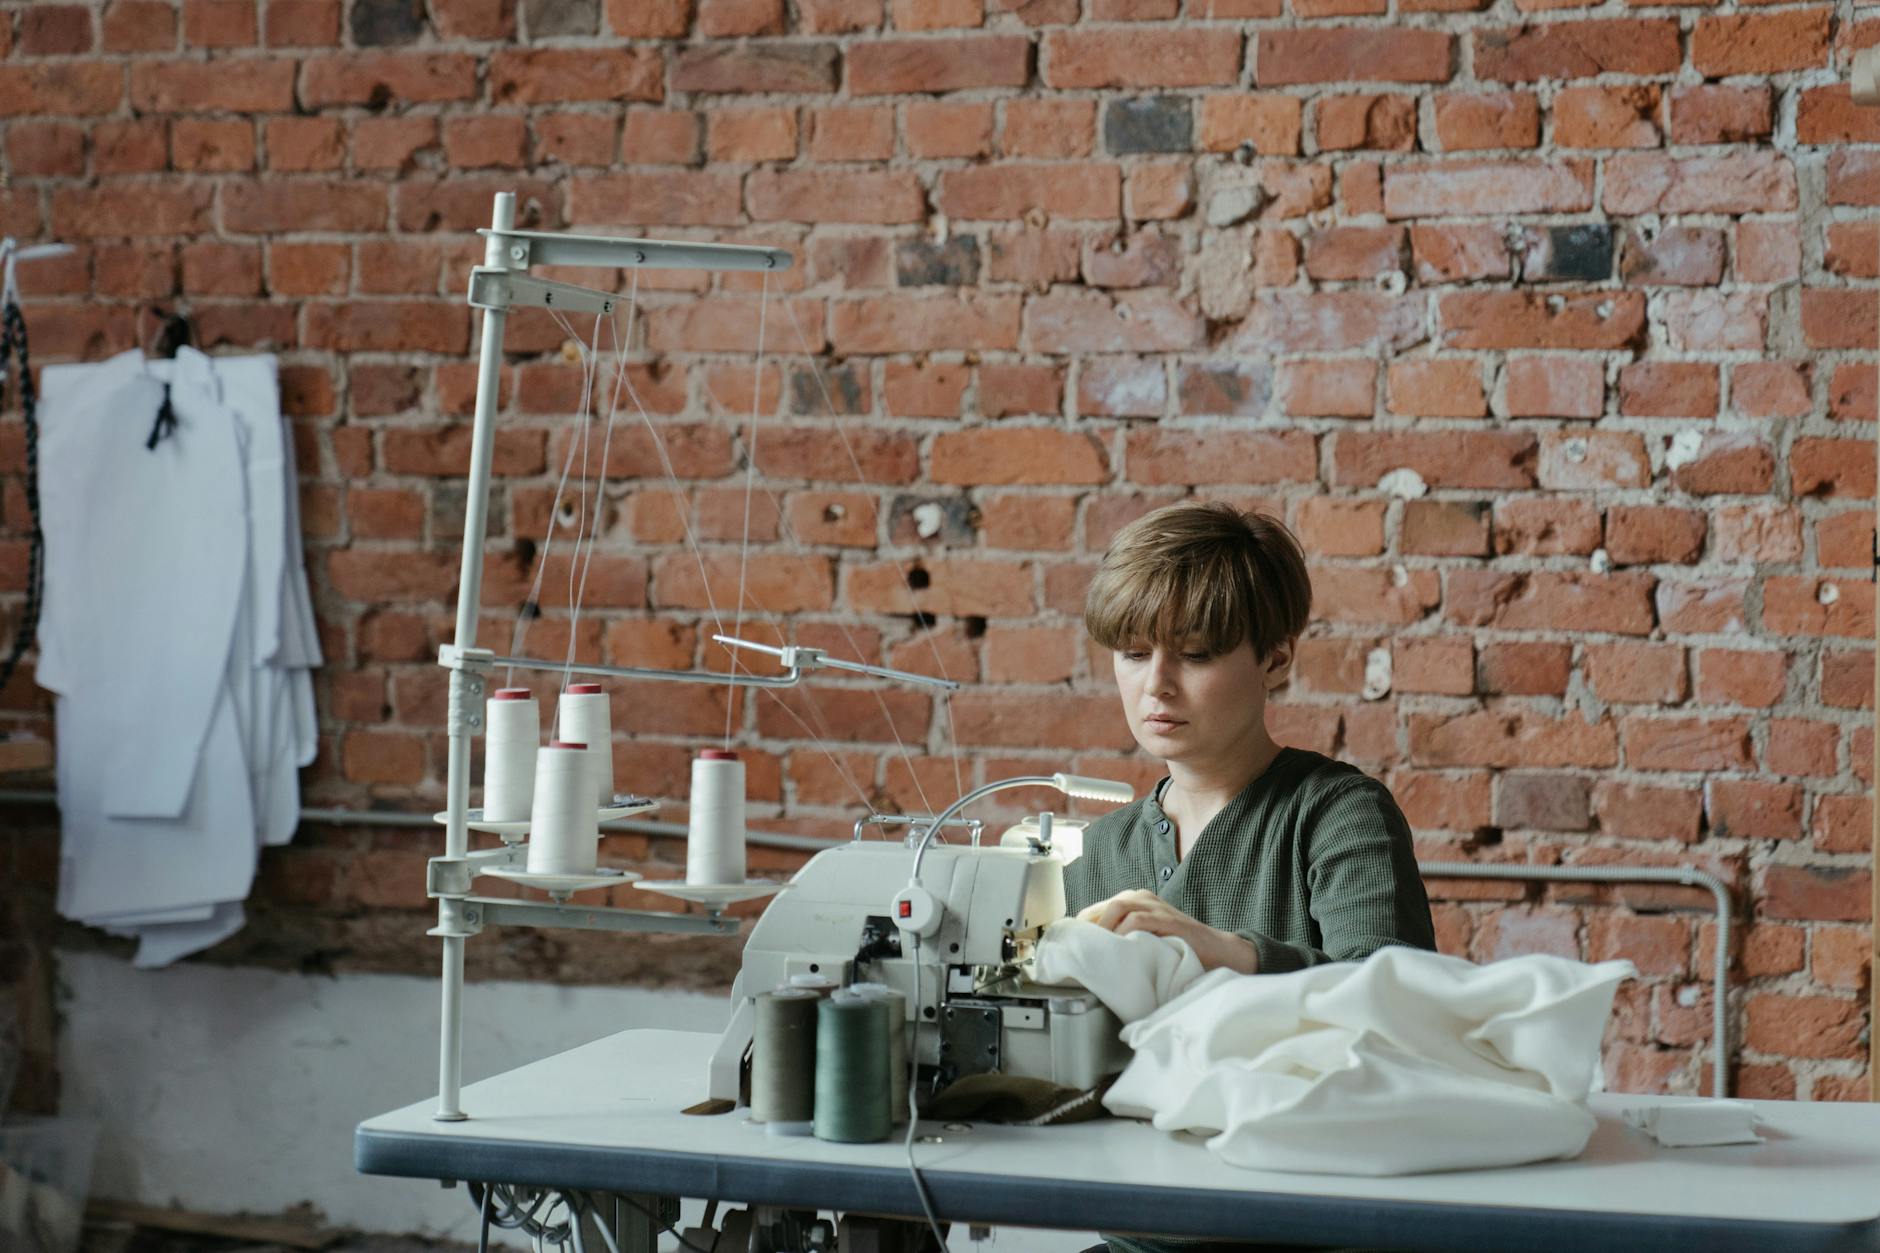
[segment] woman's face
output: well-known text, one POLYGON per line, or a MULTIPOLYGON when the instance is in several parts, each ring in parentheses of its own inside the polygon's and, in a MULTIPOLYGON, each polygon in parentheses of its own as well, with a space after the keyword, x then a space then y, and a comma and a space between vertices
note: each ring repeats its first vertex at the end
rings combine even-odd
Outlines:
POLYGON ((1139 746, 1159 760, 1201 765, 1217 759, 1229 759, 1264 743, 1266 735, 1264 720, 1268 694, 1285 681, 1293 656, 1291 644, 1278 645, 1266 659, 1257 657, 1251 640, 1230 651, 1212 656, 1197 645, 1131 644, 1113 651, 1113 666, 1126 716, 1139 746))

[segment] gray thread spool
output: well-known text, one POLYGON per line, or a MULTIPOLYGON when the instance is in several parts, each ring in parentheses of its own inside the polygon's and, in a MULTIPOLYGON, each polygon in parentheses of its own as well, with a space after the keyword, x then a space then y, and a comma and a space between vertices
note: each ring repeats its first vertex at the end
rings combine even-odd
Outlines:
POLYGON ((812 989, 787 987, 757 996, 751 1078, 751 1121, 769 1123, 808 1123, 814 1116, 814 1086, 817 1067, 817 1008, 821 999, 812 989))
POLYGON ((889 1008, 889 1077, 886 1094, 890 1123, 899 1123, 908 1116, 908 1089, 909 1085, 906 1012, 907 998, 900 992, 882 983, 859 983, 851 986, 854 991, 868 998, 882 1002, 889 1008))
POLYGON ((886 1097, 889 1059, 889 1010, 886 1003, 845 989, 818 1003, 813 1133, 816 1138, 838 1142, 856 1143, 881 1141, 888 1136, 891 1125, 886 1097))

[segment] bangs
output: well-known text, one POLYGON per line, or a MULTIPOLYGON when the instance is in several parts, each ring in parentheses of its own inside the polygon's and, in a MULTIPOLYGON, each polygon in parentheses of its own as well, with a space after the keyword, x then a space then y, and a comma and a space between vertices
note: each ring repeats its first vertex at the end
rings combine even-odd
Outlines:
POLYGON ((1199 648, 1214 657, 1237 649, 1251 634, 1252 609, 1241 594, 1245 578, 1236 576, 1224 554, 1181 554, 1190 558, 1103 568, 1093 582, 1087 603, 1086 628, 1095 641, 1112 651, 1140 643, 1174 648, 1199 648))

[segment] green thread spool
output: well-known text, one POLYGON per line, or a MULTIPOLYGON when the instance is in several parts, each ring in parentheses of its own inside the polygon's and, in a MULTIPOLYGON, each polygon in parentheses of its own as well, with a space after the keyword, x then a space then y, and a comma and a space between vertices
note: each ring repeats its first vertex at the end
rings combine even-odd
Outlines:
POLYGON ((889 1008, 889 1077, 886 1095, 890 1122, 899 1123, 907 1118, 909 1077, 908 1068, 906 997, 900 992, 882 983, 862 983, 851 985, 854 991, 870 999, 880 1001, 889 1008))
POLYGON ((756 997, 751 1076, 751 1121, 769 1123, 807 1123, 814 1116, 814 1088, 817 1065, 817 1010, 822 998, 813 989, 786 987, 756 997))
POLYGON ((818 1139, 851 1143, 874 1142, 887 1138, 891 1125, 886 1094, 889 1077, 889 1009, 886 1003, 845 989, 818 1003, 813 1133, 818 1139))

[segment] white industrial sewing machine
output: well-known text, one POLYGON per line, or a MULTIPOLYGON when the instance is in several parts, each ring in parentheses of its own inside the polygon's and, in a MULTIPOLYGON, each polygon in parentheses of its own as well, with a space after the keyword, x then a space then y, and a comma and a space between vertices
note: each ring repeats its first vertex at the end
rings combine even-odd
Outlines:
POLYGON ((710 1062, 710 1098, 740 1101, 745 1059, 753 1036, 755 996, 789 984, 794 976, 819 976, 843 985, 864 981, 886 984, 906 997, 911 1058, 921 1069, 923 1097, 967 1075, 993 1072, 1046 1079, 1066 1087, 1088 1088, 1128 1063, 1117 1017, 1083 990, 1034 985, 1021 969, 1046 925, 1064 915, 1063 861, 1050 846, 1050 819, 1041 817, 1041 838, 1010 846, 929 845, 932 838, 967 803, 995 789, 1025 785, 1056 786, 1074 795, 1114 801, 1130 799, 1126 785, 1061 775, 1000 781, 968 794, 936 820, 919 819, 909 842, 855 842, 823 851, 810 860, 753 926, 732 992, 733 1016, 710 1062))

